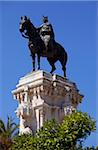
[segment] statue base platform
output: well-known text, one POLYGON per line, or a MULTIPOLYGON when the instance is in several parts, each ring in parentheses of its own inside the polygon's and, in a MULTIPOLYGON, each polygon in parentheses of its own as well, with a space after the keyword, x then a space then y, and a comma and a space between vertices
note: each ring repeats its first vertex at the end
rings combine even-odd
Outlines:
POLYGON ((59 123, 63 121, 65 115, 70 114, 76 109, 78 104, 82 101, 83 95, 80 94, 78 89, 77 88, 76 84, 70 81, 65 78, 55 74, 53 75, 44 71, 41 70, 35 71, 21 78, 20 77, 19 83, 16 87, 16 89, 12 91, 14 97, 19 103, 19 105, 16 111, 15 111, 20 120, 20 134, 26 133, 25 134, 31 133, 31 134, 36 132, 39 128, 43 126, 43 124, 45 121, 53 119, 53 118, 57 120, 59 123))

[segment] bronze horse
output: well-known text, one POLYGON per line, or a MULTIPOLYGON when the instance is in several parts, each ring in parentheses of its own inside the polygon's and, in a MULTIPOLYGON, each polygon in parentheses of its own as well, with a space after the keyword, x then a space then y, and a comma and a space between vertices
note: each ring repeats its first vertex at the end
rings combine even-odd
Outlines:
POLYGON ((35 54, 37 54, 38 64, 38 69, 40 69, 40 57, 47 57, 47 59, 52 68, 50 73, 54 73, 52 72, 56 69, 55 66, 55 62, 59 60, 62 66, 62 69, 64 73, 64 77, 66 77, 66 68, 67 58, 67 54, 63 47, 58 43, 56 41, 53 46, 55 48, 53 49, 49 49, 46 51, 45 45, 43 40, 41 38, 39 33, 37 29, 32 23, 26 16, 22 16, 24 17, 21 17, 21 20, 19 29, 21 33, 24 38, 28 38, 29 40, 28 45, 31 53, 33 66, 33 72, 35 69, 35 54))

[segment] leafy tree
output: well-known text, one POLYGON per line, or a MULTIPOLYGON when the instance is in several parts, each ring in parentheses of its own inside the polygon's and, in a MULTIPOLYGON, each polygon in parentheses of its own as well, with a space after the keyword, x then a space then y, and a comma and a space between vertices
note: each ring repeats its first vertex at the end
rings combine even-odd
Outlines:
POLYGON ((37 150, 51 150, 55 149, 55 150, 59 149, 60 145, 59 144, 59 139, 58 135, 59 136, 58 132, 60 127, 60 123, 59 125, 55 120, 51 120, 51 121, 46 122, 42 128, 37 132, 36 139, 36 146, 37 150))
POLYGON ((8 117, 7 120, 7 124, 4 123, 2 119, 0 119, 0 150, 7 150, 11 147, 12 143, 12 138, 15 134, 17 129, 18 129, 18 125, 15 124, 17 123, 14 123, 12 118, 10 117, 8 117))
POLYGON ((24 134, 23 135, 14 137, 13 140, 13 144, 11 150, 32 150, 36 150, 36 148, 34 149, 34 140, 35 140, 32 135, 28 135, 24 134))
POLYGON ((73 114, 69 115, 67 115, 64 119, 64 120, 59 129, 60 147, 61 146, 62 148, 66 147, 66 149, 72 148, 73 149, 75 148, 76 150, 75 146, 76 148, 78 143, 80 146, 84 140, 91 134, 91 132, 95 131, 96 129, 95 121, 86 113, 78 112, 74 112, 73 114))
POLYGON ((58 124, 54 121, 51 121, 44 124, 44 125, 39 131, 37 135, 37 140, 38 138, 37 144, 38 148, 43 150, 45 149, 50 150, 54 149, 57 150, 65 150, 67 149, 78 150, 80 146, 81 148, 82 143, 91 133, 91 132, 95 131, 96 127, 95 125, 95 121, 89 116, 85 113, 79 112, 74 112, 73 114, 65 116, 64 120, 62 124, 58 124))
POLYGON ((20 136, 16 136, 13 140, 13 145, 11 150, 43 150, 41 149, 46 150, 48 150, 48 145, 50 150, 51 149, 53 148, 55 144, 54 143, 54 134, 53 132, 57 133, 56 132, 58 131, 53 131, 58 129, 58 124, 54 121, 56 120, 53 120, 46 122, 44 125, 37 133, 34 137, 31 135, 25 135, 25 134, 20 136), (51 141, 50 142, 50 143, 47 142, 51 141), (45 146, 44 144, 45 141, 45 146))
POLYGON ((38 131, 36 135, 33 137, 30 135, 26 135, 18 136, 14 139, 13 143, 12 150, 23 150, 21 149, 28 150, 90 150, 90 147, 89 149, 85 148, 82 147, 82 144, 85 140, 91 133, 92 132, 94 132, 96 128, 95 121, 89 116, 85 113, 79 112, 75 112, 72 114, 67 116, 66 115, 62 124, 58 124, 55 120, 53 120, 46 122, 45 123, 42 128, 38 131))

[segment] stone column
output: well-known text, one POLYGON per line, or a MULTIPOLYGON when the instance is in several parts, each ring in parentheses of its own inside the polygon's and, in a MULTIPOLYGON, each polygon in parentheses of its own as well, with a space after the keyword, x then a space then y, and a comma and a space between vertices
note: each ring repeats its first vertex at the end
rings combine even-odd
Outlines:
POLYGON ((44 116, 43 109, 40 109, 40 124, 39 128, 43 126, 44 120, 44 116))
POLYGON ((72 113, 73 110, 76 109, 78 104, 82 101, 83 95, 80 94, 78 89, 77 88, 76 84, 63 77, 56 75, 57 74, 52 75, 43 71, 39 70, 29 74, 21 78, 20 77, 19 83, 16 87, 16 89, 12 91, 13 95, 16 100, 18 100, 19 104, 18 109, 17 107, 16 113, 20 120, 20 134, 26 133, 34 133, 43 125, 44 121, 49 120, 50 120, 53 118, 57 120, 58 122, 62 122, 65 115, 72 113))

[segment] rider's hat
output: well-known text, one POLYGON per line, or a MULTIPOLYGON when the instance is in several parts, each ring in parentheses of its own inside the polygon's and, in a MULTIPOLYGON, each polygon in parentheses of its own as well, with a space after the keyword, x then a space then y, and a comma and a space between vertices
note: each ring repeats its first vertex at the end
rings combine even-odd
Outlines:
POLYGON ((48 16, 43 16, 43 20, 44 24, 46 22, 48 22, 48 16))

